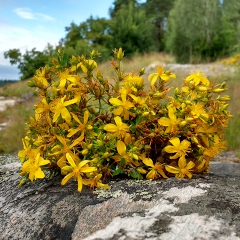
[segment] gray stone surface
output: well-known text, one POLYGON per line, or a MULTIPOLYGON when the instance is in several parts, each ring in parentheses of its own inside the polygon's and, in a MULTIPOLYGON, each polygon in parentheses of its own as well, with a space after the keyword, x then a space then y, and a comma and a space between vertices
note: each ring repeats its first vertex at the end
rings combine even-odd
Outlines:
POLYGON ((240 239, 240 176, 216 175, 212 174, 195 176, 192 180, 184 179, 180 180, 173 178, 167 180, 153 181, 118 180, 110 182, 111 187, 109 191, 100 189, 93 191, 85 187, 82 193, 77 193, 77 183, 72 181, 63 187, 60 184, 61 178, 50 181, 44 180, 18 188, 17 184, 19 179, 16 175, 17 166, 12 164, 10 170, 1 168, 0 172, 9 176, 7 180, 0 183, 0 238, 4 240, 24 239, 28 240, 49 239, 64 240, 71 239, 75 240, 80 239, 92 240, 107 239, 111 240, 118 239, 127 240, 136 239, 169 240, 173 239, 184 240, 224 239, 235 240, 240 239))

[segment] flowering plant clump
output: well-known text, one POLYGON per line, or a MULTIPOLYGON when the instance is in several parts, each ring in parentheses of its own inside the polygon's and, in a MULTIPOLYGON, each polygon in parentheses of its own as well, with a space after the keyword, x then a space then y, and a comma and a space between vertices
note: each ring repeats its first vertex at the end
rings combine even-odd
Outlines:
POLYGON ((117 177, 128 177, 136 179, 159 179, 174 176, 178 178, 191 178, 193 174, 206 173, 209 167, 209 162, 219 153, 225 149, 224 130, 227 126, 230 115, 227 109, 229 96, 220 94, 226 90, 226 83, 212 85, 205 75, 198 71, 189 75, 184 81, 182 87, 175 89, 173 96, 169 97, 167 95, 170 90, 168 86, 170 80, 177 77, 170 71, 165 71, 162 66, 158 66, 156 72, 149 75, 150 87, 146 88, 143 80, 144 68, 137 72, 125 73, 122 69, 121 64, 124 54, 121 48, 114 51, 114 59, 111 63, 116 78, 112 79, 104 77, 95 60, 99 53, 95 51, 91 51, 89 59, 84 56, 72 56, 68 62, 66 54, 60 52, 58 59, 53 59, 53 66, 39 69, 29 83, 30 87, 35 87, 39 100, 35 106, 35 117, 30 119, 27 125, 28 130, 27 135, 23 140, 23 148, 18 155, 22 163, 20 186, 28 181, 46 178, 51 178, 59 174, 64 175, 61 184, 65 185, 71 178, 78 181, 78 191, 82 190, 83 185, 107 188, 106 179, 117 177))

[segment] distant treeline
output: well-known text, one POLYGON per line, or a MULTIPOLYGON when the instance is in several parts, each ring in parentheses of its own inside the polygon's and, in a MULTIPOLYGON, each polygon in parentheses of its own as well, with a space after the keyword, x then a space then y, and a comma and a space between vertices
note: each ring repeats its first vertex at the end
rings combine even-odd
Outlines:
POLYGON ((141 54, 149 52, 167 52, 173 54, 179 63, 196 63, 213 61, 219 58, 229 56, 234 53, 240 52, 240 1, 232 0, 150 0, 143 1, 139 0, 115 0, 109 10, 110 18, 95 18, 91 16, 85 21, 80 23, 70 23, 70 26, 65 27, 66 34, 59 42, 58 46, 54 47, 48 44, 43 51, 37 51, 35 48, 22 54, 19 49, 11 49, 4 53, 5 58, 9 60, 11 64, 17 64, 22 80, 32 77, 37 69, 47 64, 51 65, 52 58, 56 56, 57 49, 62 48, 69 55, 88 55, 91 50, 98 50, 101 54, 100 62, 110 59, 114 48, 123 48, 127 57, 131 57, 135 54, 141 54))
POLYGON ((10 84, 18 82, 18 80, 0 80, 0 87, 2 87, 7 84, 10 84))

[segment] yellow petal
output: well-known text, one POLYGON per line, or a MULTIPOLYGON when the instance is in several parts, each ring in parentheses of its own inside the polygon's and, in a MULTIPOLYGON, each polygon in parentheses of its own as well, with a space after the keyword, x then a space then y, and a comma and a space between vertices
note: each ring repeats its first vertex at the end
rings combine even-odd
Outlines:
POLYGON ((170 126, 171 124, 171 122, 169 118, 163 117, 159 119, 158 122, 160 125, 166 126, 170 126))
MULTIPOLYGON (((81 67, 83 72, 86 73, 88 72, 87 68, 82 64, 80 65, 81 67)), ((77 64, 77 66, 78 66, 78 65, 77 64)))
POLYGON ((165 151, 169 153, 173 153, 177 152, 177 150, 175 146, 166 146, 164 149, 165 151))
POLYGON ((180 158, 178 162, 178 165, 180 169, 182 169, 186 167, 186 160, 184 156, 180 157, 180 158))
POLYGON ((188 163, 186 167, 188 169, 192 169, 195 165, 195 163, 191 161, 189 162, 188 163))
POLYGON ((83 186, 82 182, 82 178, 79 174, 77 177, 78 185, 78 192, 81 192, 82 190, 82 184, 83 186))
POLYGON ((78 166, 78 168, 81 168, 85 165, 91 161, 88 160, 84 160, 80 162, 78 166))
POLYGON ((53 122, 56 122, 58 118, 60 115, 60 111, 56 111, 53 118, 53 122))
POLYGON ((166 167, 165 165, 165 168, 168 172, 176 174, 180 172, 180 169, 176 168, 172 166, 167 165, 166 167))
POLYGON ((169 140, 172 144, 173 145, 176 147, 178 147, 180 143, 180 142, 179 138, 174 138, 170 140, 169 140))
POLYGON ((87 122, 89 117, 89 113, 90 112, 86 111, 84 113, 84 124, 86 125, 87 122))
POLYGON ((192 174, 189 172, 185 174, 189 177, 187 178, 192 178, 192 174))
POLYGON ((176 120, 176 117, 174 113, 174 109, 170 107, 168 109, 168 114, 170 119, 172 120, 176 120))
POLYGON ((69 112, 66 108, 63 108, 61 111, 62 118, 66 120, 68 122, 72 121, 71 120, 71 116, 69 112))
POLYGON ((187 140, 183 140, 181 143, 181 149, 185 149, 184 150, 188 149, 188 147, 192 144, 187 140))
POLYGON ((127 145, 129 145, 132 141, 131 135, 128 133, 127 132, 124 138, 124 143, 127 145))
POLYGON ((42 171, 40 167, 39 167, 35 173, 35 179, 41 178, 39 179, 41 179, 45 177, 45 175, 43 171, 42 171))
POLYGON ((116 125, 112 124, 108 124, 104 126, 104 130, 110 132, 116 132, 118 129, 116 125))
POLYGON ((72 105, 72 104, 76 103, 77 99, 78 98, 75 98, 64 102, 64 106, 72 105))
POLYGON ((73 173, 70 173, 64 177, 61 182, 61 185, 65 185, 73 176, 73 173))
POLYGON ((156 81, 157 81, 158 77, 158 75, 155 75, 152 79, 151 84, 152 88, 154 86, 156 81))
POLYGON ((83 167, 82 169, 81 167, 81 172, 86 173, 92 172, 97 170, 97 168, 95 167, 83 167))
POLYGON ((48 160, 43 160, 45 159, 41 160, 40 159, 39 166, 45 165, 50 163, 50 161, 48 160))
POLYGON ((162 169, 158 169, 157 172, 164 178, 168 178, 165 174, 163 170, 162 169))
POLYGON ((76 168, 77 167, 75 162, 71 155, 68 153, 66 153, 66 157, 70 165, 74 168, 76 168))
POLYGON ((170 78, 167 74, 163 73, 161 76, 161 79, 164 81, 168 81, 170 78))
POLYGON ((147 179, 155 179, 156 174, 155 170, 152 169, 146 176, 147 179))
POLYGON ((120 107, 112 111, 114 115, 121 115, 123 111, 123 109, 120 105, 120 107))
POLYGON ((148 80, 151 81, 153 77, 157 75, 158 76, 156 73, 153 73, 148 76, 148 80))
POLYGON ((118 116, 114 118, 114 120, 117 126, 120 126, 122 123, 121 117, 118 116))
POLYGON ((122 101, 116 98, 112 98, 108 101, 113 105, 119 106, 122 105, 122 101))
POLYGON ((124 156, 126 153, 126 146, 122 141, 118 141, 117 144, 117 150, 119 154, 119 155, 124 156))
POLYGON ((141 161, 147 166, 154 167, 153 162, 151 158, 145 158, 141 161))

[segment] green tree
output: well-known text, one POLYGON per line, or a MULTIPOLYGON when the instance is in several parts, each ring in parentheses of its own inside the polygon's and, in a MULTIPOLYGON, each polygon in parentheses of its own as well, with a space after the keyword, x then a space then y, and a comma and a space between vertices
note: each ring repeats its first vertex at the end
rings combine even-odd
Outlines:
POLYGON ((71 23, 70 27, 66 27, 65 29, 67 33, 65 38, 61 41, 63 46, 64 46, 66 51, 69 55, 73 55, 88 54, 93 48, 101 52, 102 60, 106 59, 110 56, 111 50, 109 50, 109 41, 111 41, 111 37, 109 34, 110 24, 110 20, 103 18, 95 18, 91 17, 84 22, 79 25, 74 24, 76 23, 71 23))
POLYGON ((122 5, 120 9, 117 11, 115 16, 112 21, 113 21, 112 27, 110 30, 111 36, 112 34, 111 48, 118 48, 122 47, 125 51, 128 56, 132 56, 136 52, 142 53, 151 51, 153 44, 152 45, 151 29, 152 25, 149 22, 143 9, 136 7, 131 3, 127 5, 122 5))
POLYGON ((35 47, 33 49, 22 54, 21 53, 19 49, 11 49, 8 51, 3 53, 5 58, 10 60, 10 62, 13 66, 15 64, 19 65, 17 66, 20 71, 21 76, 21 80, 29 79, 31 77, 35 75, 36 70, 50 63, 50 59, 54 54, 54 49, 49 43, 46 48, 42 51, 37 51, 35 47))
POLYGON ((224 35, 227 36, 228 36, 229 46, 230 44, 231 48, 230 50, 233 52, 240 52, 240 3, 239 1, 231 0, 224 0, 223 2, 222 0, 223 18, 223 19, 225 26, 225 30, 224 35))
POLYGON ((140 5, 137 0, 115 0, 112 7, 110 7, 109 12, 111 18, 114 18, 115 17, 117 12, 121 9, 123 5, 127 5, 132 4, 135 8, 139 8, 140 6, 140 5))
POLYGON ((214 60, 227 52, 229 47, 227 38, 224 34, 224 28, 221 5, 219 0, 203 0, 199 1, 185 0, 176 0, 174 6, 169 15, 168 30, 166 34, 166 41, 167 49, 175 55, 178 62, 197 62, 209 60, 214 60))
POLYGON ((144 3, 144 8, 146 12, 147 17, 150 21, 153 26, 152 31, 152 35, 155 47, 156 46, 156 51, 160 51, 164 50, 164 44, 165 46, 164 39, 164 33, 166 29, 169 13, 173 6, 175 0, 147 0, 145 4, 144 3))

